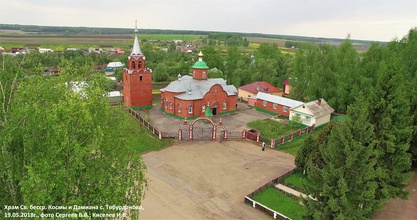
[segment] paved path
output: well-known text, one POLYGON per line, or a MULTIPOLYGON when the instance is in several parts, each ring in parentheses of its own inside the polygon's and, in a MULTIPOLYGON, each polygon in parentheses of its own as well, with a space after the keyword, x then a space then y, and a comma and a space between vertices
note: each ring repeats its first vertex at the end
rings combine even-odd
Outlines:
MULTIPOLYGON (((300 197, 307 198, 307 195, 291 188, 281 184, 276 184, 275 187, 276 188, 283 191, 295 196, 300 197)), ((312 196, 311 196, 308 197, 312 199, 315 200, 312 196)))
MULTIPOLYGON (((259 119, 266 119, 271 118, 274 116, 269 114, 257 111, 252 108, 248 108, 247 104, 243 103, 238 103, 237 113, 235 114, 219 116, 214 116, 213 120, 216 125, 218 124, 221 118, 224 126, 230 131, 241 131, 249 128, 245 125, 249 122, 259 119)), ((159 105, 155 105, 152 109, 144 111, 140 111, 141 116, 142 115, 146 114, 150 115, 151 123, 159 129, 164 132, 178 132, 179 127, 184 124, 184 120, 173 116, 168 116, 164 114, 159 105)), ((187 122, 191 122, 194 120, 190 120, 187 122)))

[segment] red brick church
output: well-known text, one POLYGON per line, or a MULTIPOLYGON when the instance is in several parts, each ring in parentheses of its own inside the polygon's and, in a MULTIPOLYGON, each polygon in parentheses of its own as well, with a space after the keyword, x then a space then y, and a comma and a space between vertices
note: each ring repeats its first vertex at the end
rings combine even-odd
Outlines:
POLYGON ((137 34, 138 31, 136 26, 135 31, 135 37, 133 47, 130 55, 128 58, 128 63, 127 68, 123 69, 123 94, 124 104, 135 109, 152 108, 152 70, 146 67, 146 61, 144 56, 141 51, 137 34))
POLYGON ((176 116, 182 118, 193 118, 210 115, 220 115, 230 113, 236 111, 236 99, 238 92, 235 86, 231 85, 227 85, 225 80, 221 78, 215 78, 209 79, 209 68, 203 60, 203 55, 200 51, 199 55, 199 59, 193 66, 192 76, 187 75, 183 76, 179 75, 177 80, 172 82, 166 87, 160 90, 161 92, 161 107, 166 114, 176 116))

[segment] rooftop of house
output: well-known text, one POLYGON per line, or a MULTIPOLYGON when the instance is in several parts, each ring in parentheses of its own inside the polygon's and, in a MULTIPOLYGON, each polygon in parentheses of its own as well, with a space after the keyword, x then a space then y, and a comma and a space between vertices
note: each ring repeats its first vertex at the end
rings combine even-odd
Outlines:
POLYGON ((239 87, 240 90, 243 90, 249 92, 253 94, 257 94, 258 92, 273 93, 278 93, 282 91, 280 89, 275 87, 267 82, 263 81, 259 81, 243 86, 239 87))
POLYGON ((296 108, 303 107, 303 106, 312 112, 313 115, 317 118, 319 118, 325 115, 330 114, 334 112, 334 110, 325 100, 321 98, 321 99, 311 101, 300 105, 294 108, 293 107, 294 111, 296 108))
POLYGON ((182 93, 174 97, 183 100, 195 100, 202 99, 212 87, 217 84, 221 86, 228 96, 237 95, 237 90, 235 86, 231 85, 227 85, 225 80, 220 78, 215 78, 201 81, 193 79, 191 76, 186 75, 186 76, 179 77, 179 79, 170 83, 167 87, 160 89, 161 92, 167 92, 182 93))
POLYGON ((324 115, 330 114, 334 112, 334 109, 323 99, 319 99, 304 103, 304 105, 297 106, 297 108, 303 106, 304 106, 313 113, 313 115, 317 118, 319 118, 324 115))
POLYGON ((293 108, 301 105, 305 103, 299 101, 274 95, 262 92, 258 92, 257 96, 256 96, 258 100, 264 100, 269 102, 274 103, 292 108, 293 108))

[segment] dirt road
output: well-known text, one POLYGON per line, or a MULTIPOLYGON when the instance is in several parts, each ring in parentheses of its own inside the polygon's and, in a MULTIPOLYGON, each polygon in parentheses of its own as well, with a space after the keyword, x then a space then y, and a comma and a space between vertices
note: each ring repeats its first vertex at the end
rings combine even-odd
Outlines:
POLYGON ((142 156, 147 167, 148 188, 145 194, 145 198, 142 203, 143 210, 140 214, 140 219, 271 219, 268 216, 244 203, 244 196, 276 177, 281 175, 295 167, 293 156, 273 150, 261 151, 261 148, 246 142, 235 142, 231 141, 222 143, 214 142, 190 142, 170 147, 161 151, 148 153, 142 156))

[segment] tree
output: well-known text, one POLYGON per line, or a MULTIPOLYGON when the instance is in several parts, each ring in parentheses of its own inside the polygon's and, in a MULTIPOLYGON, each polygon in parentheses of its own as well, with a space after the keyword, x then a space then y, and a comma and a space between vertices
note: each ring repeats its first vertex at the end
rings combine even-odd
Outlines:
POLYGON ((307 193, 317 200, 309 199, 305 200, 306 209, 307 209, 306 219, 369 219, 379 201, 374 199, 377 186, 375 179, 374 167, 376 163, 376 159, 373 153, 374 135, 372 125, 367 121, 368 117, 368 111, 366 103, 363 98, 359 97, 355 104, 348 109, 349 119, 345 124, 334 126, 330 133, 328 131, 319 144, 319 151, 322 158, 322 165, 318 166, 310 160, 307 166, 307 170, 309 182, 305 184, 307 193))
POLYGON ((168 78, 167 68, 164 63, 160 63, 157 67, 153 72, 153 80, 156 82, 165 82, 168 78))
POLYGON ((405 182, 412 176, 407 171, 410 167, 410 155, 408 152, 413 131, 412 129, 413 117, 410 113, 410 104, 406 94, 401 68, 397 63, 393 53, 386 61, 381 62, 380 67, 377 73, 376 85, 372 90, 369 98, 370 102, 370 121, 375 127, 375 138, 377 142, 375 146, 377 162, 375 169, 377 176, 376 180, 378 184, 376 199, 382 201, 386 201, 390 198, 406 198, 407 194, 404 190, 406 185, 405 182))
POLYGON ((219 51, 213 46, 204 46, 202 49, 202 53, 204 54, 204 58, 203 59, 207 64, 209 68, 216 68, 224 72, 224 67, 223 60, 221 56, 219 51))
MULTIPOLYGON (((73 93, 68 83, 72 77, 64 72, 59 78, 46 76, 36 76, 24 78, 20 81, 16 91, 10 104, 10 110, 6 112, 8 119, 0 130, 0 144, 1 148, 0 161, 0 205, 25 205, 46 204, 69 206, 76 205, 97 206, 109 204, 138 205, 141 199, 143 183, 144 168, 138 157, 133 154, 130 149, 125 147, 126 141, 120 131, 124 123, 116 119, 115 115, 120 114, 119 110, 109 106, 107 98, 102 95, 107 93, 107 82, 104 76, 97 75, 91 78, 82 93, 73 93)), ((137 210, 129 210, 133 217, 138 215, 137 210)), ((56 210, 44 210, 43 213, 54 213, 56 210)), ((60 210, 61 213, 72 213, 72 210, 60 210)), ((115 212, 104 209, 99 212, 115 212)), ((85 210, 90 214, 95 210, 85 210)), ((37 210, 37 214, 43 211, 37 210)))

